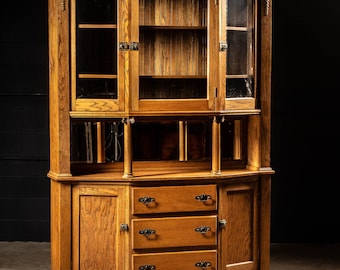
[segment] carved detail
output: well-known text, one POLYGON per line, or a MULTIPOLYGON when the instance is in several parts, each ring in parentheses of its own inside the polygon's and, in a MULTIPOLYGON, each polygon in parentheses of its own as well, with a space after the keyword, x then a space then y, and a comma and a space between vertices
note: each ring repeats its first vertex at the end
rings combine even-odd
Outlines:
POLYGON ((267 16, 269 14, 270 4, 270 0, 265 0, 265 15, 267 16))

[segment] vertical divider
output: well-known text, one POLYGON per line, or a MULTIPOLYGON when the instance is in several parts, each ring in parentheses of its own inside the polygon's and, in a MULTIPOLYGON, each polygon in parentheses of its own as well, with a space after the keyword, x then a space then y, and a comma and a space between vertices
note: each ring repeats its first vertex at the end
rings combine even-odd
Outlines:
POLYGON ((179 161, 187 161, 187 121, 180 121, 178 122, 179 128, 179 161))
POLYGON ((132 166, 132 129, 131 124, 134 123, 134 118, 127 118, 123 120, 124 126, 124 171, 123 178, 126 178, 133 177, 132 166))
POLYGON ((97 162, 100 163, 104 163, 105 161, 105 127, 104 123, 100 122, 98 122, 96 123, 97 131, 97 162))
POLYGON ((234 128, 233 145, 233 159, 236 160, 240 160, 242 155, 242 151, 241 134, 241 120, 234 120, 234 128))
POLYGON ((212 173, 215 174, 221 174, 221 122, 219 118, 215 116, 212 123, 212 173))

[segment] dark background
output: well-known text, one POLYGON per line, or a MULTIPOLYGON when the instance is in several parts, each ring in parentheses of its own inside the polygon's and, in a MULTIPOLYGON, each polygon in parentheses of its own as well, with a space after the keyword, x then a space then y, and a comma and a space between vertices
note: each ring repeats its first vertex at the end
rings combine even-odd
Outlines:
MULTIPOLYGON (((339 158, 337 154, 339 150, 338 105, 340 49, 338 34, 340 23, 340 11, 336 1, 326 0, 322 2, 273 0, 273 69, 272 84, 273 88, 272 101, 272 166, 276 173, 273 177, 272 198, 271 241, 275 243, 282 242, 340 242, 338 215, 340 203, 338 174, 339 158)), ((49 167, 48 111, 48 47, 47 0, 23 1, 3 2, 0 9, 0 79, 0 241, 49 241, 49 180, 46 175, 49 167)))

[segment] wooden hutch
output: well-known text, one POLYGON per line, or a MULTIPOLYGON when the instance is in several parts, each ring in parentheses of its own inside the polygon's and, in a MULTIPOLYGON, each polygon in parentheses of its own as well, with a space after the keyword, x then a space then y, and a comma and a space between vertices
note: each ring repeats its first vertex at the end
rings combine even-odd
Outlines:
POLYGON ((270 266, 270 201, 272 168, 270 164, 271 68, 272 5, 269 0, 49 0, 50 139, 51 221, 51 265, 53 270, 140 270, 197 269, 268 270, 270 266))

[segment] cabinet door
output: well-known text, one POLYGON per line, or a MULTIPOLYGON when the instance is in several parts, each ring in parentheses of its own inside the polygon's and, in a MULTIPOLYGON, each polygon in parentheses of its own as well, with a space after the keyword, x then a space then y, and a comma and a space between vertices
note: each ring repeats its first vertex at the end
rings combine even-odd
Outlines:
POLYGON ((258 220, 258 203, 257 182, 251 182, 251 183, 227 185, 221 187, 220 192, 219 218, 227 223, 220 229, 220 249, 221 253, 220 260, 220 265, 221 269, 243 270, 253 270, 258 269, 258 230, 257 226, 258 220))
POLYGON ((132 107, 134 111, 177 111, 208 110, 212 105, 212 97, 214 92, 213 83, 208 76, 209 65, 213 65, 213 61, 209 62, 211 41, 214 36, 210 34, 210 30, 217 28, 210 22, 212 9, 216 9, 216 5, 207 0, 138 0, 132 2, 132 10, 133 14, 131 24, 131 41, 138 43, 138 50, 131 51, 130 69, 132 73, 131 87, 132 97, 132 107))
POLYGON ((98 113, 99 117, 103 113, 122 111, 124 108, 124 82, 125 62, 124 60, 126 52, 119 50, 119 42, 123 42, 128 34, 124 27, 127 15, 127 1, 105 0, 70 0, 71 12, 71 86, 72 110, 75 115, 86 112, 98 113))
POLYGON ((219 96, 223 105, 220 109, 230 110, 237 109, 255 109, 255 101, 257 84, 256 77, 256 40, 257 28, 256 19, 257 1, 253 0, 222 0, 220 4, 220 61, 220 75, 219 96))
POLYGON ((129 264, 128 232, 120 230, 120 225, 127 222, 129 213, 127 203, 129 200, 127 188, 121 187, 94 185, 80 185, 74 187, 72 193, 72 237, 73 241, 72 254, 73 269, 86 270, 101 270, 105 269, 118 270, 130 270, 129 264))

